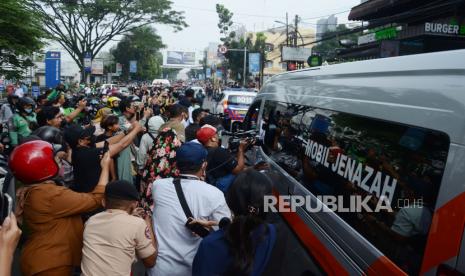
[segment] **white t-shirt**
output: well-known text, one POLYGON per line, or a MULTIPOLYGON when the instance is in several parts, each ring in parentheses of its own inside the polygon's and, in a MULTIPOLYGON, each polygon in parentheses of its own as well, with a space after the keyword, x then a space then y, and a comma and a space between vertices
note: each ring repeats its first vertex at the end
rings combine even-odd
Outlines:
MULTIPOLYGON (((194 236, 185 225, 187 219, 184 213, 176 193, 172 178, 156 180, 153 184, 153 188, 152 192, 154 204, 153 217, 154 229, 159 248, 157 260, 155 267, 149 270, 149 275, 153 275, 160 276, 164 275, 177 276, 175 275, 184 276, 192 274, 192 263, 202 238, 194 236)), ((231 217, 230 211, 226 203, 224 195, 218 188, 199 180, 181 179, 181 185, 188 205, 194 217, 200 219, 220 221, 224 217, 231 217)))
POLYGON ((402 236, 407 237, 411 237, 417 235, 426 235, 430 227, 432 219, 431 211, 427 208, 422 206, 408 206, 400 209, 396 215, 391 230, 402 236))
POLYGON ((19 97, 20 98, 24 97, 24 92, 23 88, 19 87, 17 89, 16 87, 15 94, 15 95, 19 97))

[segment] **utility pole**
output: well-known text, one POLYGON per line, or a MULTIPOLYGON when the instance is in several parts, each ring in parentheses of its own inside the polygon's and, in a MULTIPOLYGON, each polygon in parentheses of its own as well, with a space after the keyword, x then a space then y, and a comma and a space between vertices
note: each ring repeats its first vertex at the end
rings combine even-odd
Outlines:
POLYGON ((247 52, 247 46, 245 46, 244 49, 244 60, 243 75, 243 86, 245 89, 246 85, 246 68, 247 52))
POLYGON ((288 14, 286 11, 286 46, 289 46, 289 25, 288 18, 288 14))
POLYGON ((299 16, 297 15, 295 15, 295 26, 294 41, 294 47, 297 47, 298 41, 298 36, 297 38, 298 32, 298 26, 299 16))

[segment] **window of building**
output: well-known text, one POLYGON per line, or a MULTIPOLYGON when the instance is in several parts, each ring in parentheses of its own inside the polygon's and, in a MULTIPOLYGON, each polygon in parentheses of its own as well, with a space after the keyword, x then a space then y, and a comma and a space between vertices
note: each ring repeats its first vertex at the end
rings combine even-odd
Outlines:
POLYGON ((274 161, 316 196, 333 195, 343 198, 343 207, 349 207, 354 196, 371 198, 368 205, 374 210, 379 202, 387 199, 392 212, 384 210, 380 212, 347 212, 335 211, 339 216, 400 267, 410 274, 418 274, 445 165, 450 143, 448 136, 441 132, 338 112, 300 105, 270 101, 265 101, 263 115, 264 127, 263 149, 274 161))
POLYGON ((273 61, 268 60, 268 61, 265 62, 265 68, 272 68, 273 66, 273 61))

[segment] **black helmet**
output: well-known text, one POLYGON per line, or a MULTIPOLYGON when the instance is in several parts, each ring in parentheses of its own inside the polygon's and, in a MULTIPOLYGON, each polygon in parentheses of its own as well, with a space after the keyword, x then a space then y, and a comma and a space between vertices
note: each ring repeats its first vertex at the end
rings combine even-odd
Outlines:
POLYGON ((34 131, 32 134, 33 135, 38 137, 42 140, 46 141, 54 145, 61 145, 63 149, 66 148, 66 144, 63 133, 61 130, 55 127, 49 126, 42 126, 34 131))
POLYGON ((35 106, 35 101, 31 98, 27 97, 23 97, 19 99, 19 105, 21 106, 30 105, 35 106))
POLYGON ((29 114, 33 112, 27 112, 24 107, 27 105, 35 106, 35 104, 34 100, 28 97, 22 97, 21 99, 20 97, 18 104, 17 103, 18 110, 22 113, 27 113, 29 114))

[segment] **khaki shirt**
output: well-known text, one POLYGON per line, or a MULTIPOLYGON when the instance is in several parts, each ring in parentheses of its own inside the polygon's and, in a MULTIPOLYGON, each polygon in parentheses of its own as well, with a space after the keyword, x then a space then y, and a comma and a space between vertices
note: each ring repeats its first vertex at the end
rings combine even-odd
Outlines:
POLYGON ((185 141, 185 126, 180 122, 176 120, 170 120, 164 124, 159 128, 158 133, 162 132, 165 128, 174 129, 176 133, 177 137, 180 141, 184 143, 185 141))
POLYGON ((24 205, 24 220, 30 230, 30 235, 23 250, 21 258, 21 264, 22 274, 26 276, 31 275, 51 269, 66 266, 79 266, 81 259, 81 255, 83 228, 81 214, 92 211, 100 207, 105 187, 102 185, 97 185, 91 193, 77 193, 65 187, 55 185, 54 183, 43 183, 31 187, 27 193, 24 205))
POLYGON ((81 265, 82 275, 121 275, 128 276, 131 272, 131 266, 136 256, 140 259, 147 258, 155 253, 155 249, 152 243, 150 230, 143 219, 128 214, 127 212, 122 210, 111 209, 93 216, 86 222, 84 233, 84 244, 82 252, 83 257, 81 265))

